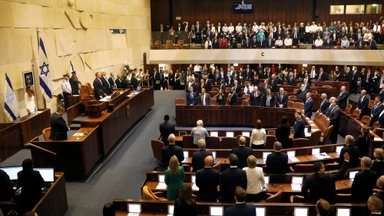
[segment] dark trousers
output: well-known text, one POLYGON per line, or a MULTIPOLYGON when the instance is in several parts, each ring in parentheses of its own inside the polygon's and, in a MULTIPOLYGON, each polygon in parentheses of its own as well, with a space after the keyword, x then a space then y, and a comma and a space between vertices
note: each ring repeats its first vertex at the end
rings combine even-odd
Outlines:
POLYGON ((66 110, 69 106, 69 96, 72 94, 64 92, 63 91, 64 103, 65 108, 66 110))
POLYGON ((260 145, 256 145, 252 144, 252 149, 264 149, 264 144, 260 145))

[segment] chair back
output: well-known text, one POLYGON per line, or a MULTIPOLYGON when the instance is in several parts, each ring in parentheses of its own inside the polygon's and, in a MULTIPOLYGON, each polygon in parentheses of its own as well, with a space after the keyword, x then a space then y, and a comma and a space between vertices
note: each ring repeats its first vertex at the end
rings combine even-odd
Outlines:
POLYGON ((302 147, 309 146, 310 144, 310 143, 309 139, 305 138, 298 138, 293 140, 292 148, 302 147))
POLYGON ((159 197, 147 186, 143 186, 142 191, 142 199, 145 200, 154 200, 163 201, 167 201, 167 199, 160 197, 159 197))
POLYGON ((182 144, 183 146, 181 147, 186 148, 197 148, 197 146, 194 146, 193 143, 193 137, 190 135, 184 135, 183 138, 182 144))
POLYGON ((294 172, 297 173, 310 173, 314 172, 314 165, 312 164, 296 164, 296 166, 294 168, 294 172))
POLYGON ((321 137, 322 131, 320 130, 316 130, 318 131, 311 132, 310 143, 311 147, 312 146, 318 145, 321 137))
POLYGON ((238 146, 237 141, 235 137, 223 137, 221 141, 221 148, 224 149, 232 149, 237 146, 238 146))
POLYGON ((247 98, 241 100, 241 105, 244 106, 249 106, 249 99, 247 98))
POLYGON ((44 141, 49 141, 50 140, 51 128, 52 127, 48 127, 48 128, 43 129, 42 133, 44 138, 44 141))
POLYGON ((325 171, 338 170, 339 168, 339 163, 335 162, 336 163, 329 163, 325 164, 325 171))
POLYGON ((360 119, 362 120, 360 120, 363 125, 365 125, 369 126, 371 119, 371 117, 367 115, 365 115, 360 119))
POLYGON ((158 161, 162 161, 162 158, 161 149, 164 145, 164 142, 160 140, 154 139, 155 140, 151 140, 151 145, 153 153, 154 158, 158 160, 158 161))
POLYGON ((361 110, 355 110, 357 109, 353 110, 353 111, 351 115, 353 118, 358 119, 359 119, 360 113, 361 115, 361 110))
POLYGON ((330 138, 331 133, 333 129, 333 125, 330 125, 326 131, 325 131, 322 144, 327 144, 330 138))
POLYGON ((276 140, 276 137, 273 135, 268 135, 267 134, 266 139, 265 149, 273 149, 274 147, 273 148, 273 144, 276 140))
POLYGON ((383 134, 384 130, 384 129, 379 127, 375 128, 373 132, 379 136, 379 137, 383 137, 384 132, 383 134))
POLYGON ((335 197, 335 200, 334 201, 338 203, 350 203, 351 201, 351 194, 337 193, 335 197))
POLYGON ((348 115, 350 113, 352 108, 352 104, 348 104, 344 110, 348 115))
POLYGON ((219 149, 220 147, 220 142, 219 137, 214 137, 210 136, 206 138, 206 144, 207 148, 212 149, 219 149))

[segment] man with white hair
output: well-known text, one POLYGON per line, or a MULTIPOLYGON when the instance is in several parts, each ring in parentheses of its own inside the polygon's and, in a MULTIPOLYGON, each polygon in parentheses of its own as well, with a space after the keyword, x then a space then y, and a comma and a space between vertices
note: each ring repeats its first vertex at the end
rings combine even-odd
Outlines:
POLYGON ((341 165, 344 160, 344 153, 346 152, 349 154, 350 158, 350 167, 355 167, 359 165, 359 155, 360 155, 358 147, 355 144, 355 138, 351 135, 346 135, 344 141, 345 146, 342 149, 339 155, 339 164, 341 165))
POLYGON ((205 141, 206 137, 210 136, 209 135, 207 131, 203 126, 203 121, 201 120, 197 120, 196 125, 191 131, 191 135, 193 138, 193 143, 194 145, 198 145, 198 141, 202 139, 205 141))
POLYGON ((169 164, 170 158, 175 154, 178 159, 180 164, 184 159, 184 156, 182 148, 180 146, 176 146, 175 143, 176 138, 174 134, 173 133, 168 136, 168 140, 169 144, 168 146, 163 146, 161 149, 161 153, 163 160, 163 167, 167 168, 169 164))
POLYGON ((325 115, 330 104, 327 98, 327 94, 326 93, 322 93, 321 96, 321 104, 320 104, 318 112, 323 114, 325 115))
POLYGON ((360 110, 361 113, 359 118, 360 120, 363 115, 369 115, 370 110, 368 106, 370 99, 369 95, 366 95, 366 90, 362 90, 361 93, 361 94, 358 100, 356 110, 360 110))
POLYGON ((353 202, 362 203, 360 202, 365 202, 372 193, 374 191, 372 191, 375 187, 378 176, 377 172, 374 171, 370 169, 371 163, 372 165, 372 161, 369 157, 365 156, 363 157, 362 157, 360 161, 361 171, 358 172, 355 176, 352 184, 351 191, 351 201, 353 202))

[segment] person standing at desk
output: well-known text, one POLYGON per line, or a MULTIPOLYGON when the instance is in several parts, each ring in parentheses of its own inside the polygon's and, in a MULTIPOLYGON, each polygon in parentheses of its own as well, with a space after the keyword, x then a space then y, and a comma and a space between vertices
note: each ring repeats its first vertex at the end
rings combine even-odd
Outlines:
POLYGON ((36 111, 35 97, 35 93, 31 85, 28 85, 26 88, 26 92, 24 96, 25 104, 28 115, 32 113, 35 113, 36 111))
POLYGON ((78 79, 76 75, 76 71, 72 71, 72 75, 69 79, 70 84, 72 89, 72 95, 79 95, 79 85, 81 85, 81 83, 78 79))
POLYGON ((62 92, 63 92, 64 100, 65 109, 67 109, 69 106, 69 96, 72 95, 72 90, 71 85, 69 81, 69 76, 68 74, 64 74, 63 76, 63 80, 61 84, 62 92))
POLYGON ((304 133, 305 126, 305 122, 303 118, 302 117, 300 112, 296 112, 295 115, 296 120, 294 124, 294 139, 301 138, 305 138, 305 131, 304 133))
POLYGON ((41 190, 44 186, 44 181, 42 177, 38 171, 34 171, 33 168, 33 163, 32 159, 25 159, 22 163, 22 171, 21 171, 16 175, 18 176, 17 185, 22 188, 21 191, 21 205, 24 211, 30 211, 40 199, 41 197, 41 190))
POLYGON ((180 165, 178 158, 174 154, 169 161, 169 165, 166 171, 165 172, 165 182, 167 186, 167 199, 171 201, 174 200, 178 199, 179 191, 180 188, 182 187, 185 175, 184 174, 184 167, 180 165))
POLYGON ((206 128, 203 127, 204 124, 202 120, 198 120, 196 123, 196 127, 192 128, 191 133, 192 138, 193 136, 193 144, 197 146, 198 145, 198 141, 201 139, 205 140, 209 135, 206 129, 206 128))
MULTIPOLYGON (((10 179, 7 173, 4 171, 0 169, 0 201, 11 201, 14 195, 14 192, 11 185, 10 179)), ((1 213, 1 209, 0 211, 1 213)))
POLYGON ((101 72, 96 72, 95 75, 95 80, 93 81, 94 95, 96 100, 99 100, 106 96, 106 92, 104 90, 101 74, 101 72))
POLYGON ((67 125, 65 121, 62 117, 65 111, 64 107, 60 106, 59 105, 56 112, 52 114, 51 121, 51 130, 50 139, 55 140, 65 140, 68 138, 67 135, 67 130, 68 132, 70 128, 67 125))
POLYGON ((168 138, 170 134, 175 134, 175 125, 169 122, 170 118, 169 115, 165 115, 164 117, 164 121, 161 125, 160 123, 159 129, 161 134, 162 141, 163 141, 165 145, 169 145, 168 138))

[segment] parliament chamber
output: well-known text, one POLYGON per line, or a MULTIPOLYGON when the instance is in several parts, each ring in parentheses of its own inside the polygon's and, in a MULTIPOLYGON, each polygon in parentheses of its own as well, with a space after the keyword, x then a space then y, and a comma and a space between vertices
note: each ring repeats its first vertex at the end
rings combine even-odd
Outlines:
POLYGON ((252 210, 249 215, 336 215, 373 215, 383 212, 384 182, 384 93, 384 23, 383 1, 375 0, 212 0, 208 1, 144 0, 76 0, 43 1, 39 0, 0 0, 0 10, 5 15, 0 22, 0 36, 3 45, 0 54, 0 103, 3 108, 0 113, 0 215, 26 215, 53 216, 82 215, 245 215, 237 208, 244 205, 252 210), (209 201, 204 198, 205 188, 198 187, 202 182, 216 184, 209 189, 215 198, 209 201), (242 176, 236 176, 225 186, 227 175, 234 170, 247 178, 244 186, 242 176), (277 154, 284 155, 283 165, 271 164, 270 158, 277 154), (208 169, 219 176, 217 182, 208 176, 201 178, 203 171, 208 169), (316 175, 324 180, 313 188, 316 175), (233 201, 224 199, 228 190, 233 201), (35 194, 29 194, 28 187, 35 188, 35 194), (22 176, 30 172, 26 182, 22 176), (246 154, 237 150, 247 148, 246 154))

